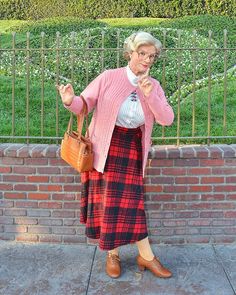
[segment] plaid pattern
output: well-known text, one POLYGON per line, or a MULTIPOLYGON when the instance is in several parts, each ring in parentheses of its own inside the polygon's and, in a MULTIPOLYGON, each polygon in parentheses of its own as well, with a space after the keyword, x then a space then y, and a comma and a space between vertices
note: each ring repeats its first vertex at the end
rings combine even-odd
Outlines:
POLYGON ((104 250, 110 250, 122 245, 133 243, 148 236, 144 206, 142 166, 142 148, 141 141, 142 133, 140 128, 131 129, 115 126, 105 167, 104 173, 94 171, 81 173, 82 190, 81 197, 81 207, 80 222, 86 224, 86 235, 90 238, 99 239, 99 247, 104 250))

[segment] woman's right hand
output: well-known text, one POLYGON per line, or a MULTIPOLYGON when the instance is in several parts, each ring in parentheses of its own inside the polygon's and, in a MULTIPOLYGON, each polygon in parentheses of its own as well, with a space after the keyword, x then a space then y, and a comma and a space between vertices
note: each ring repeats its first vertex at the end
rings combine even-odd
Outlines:
POLYGON ((58 90, 60 94, 63 104, 67 105, 68 107, 72 102, 75 94, 74 93, 74 92, 73 88, 71 84, 68 84, 64 86, 63 84, 59 85, 56 85, 56 87, 58 90))

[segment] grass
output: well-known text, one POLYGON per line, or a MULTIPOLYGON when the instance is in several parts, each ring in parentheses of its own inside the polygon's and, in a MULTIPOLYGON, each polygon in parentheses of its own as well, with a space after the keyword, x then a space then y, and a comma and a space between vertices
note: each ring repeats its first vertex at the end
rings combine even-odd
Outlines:
MULTIPOLYGON (((107 38, 105 47, 112 47, 115 36, 114 29, 121 28, 124 34, 130 34, 131 30, 138 29, 169 28, 170 37, 167 41, 169 47, 175 47, 175 29, 180 29, 188 32, 194 29, 199 29, 198 41, 200 45, 205 46, 208 29, 212 26, 216 32, 214 41, 222 45, 222 30, 230 24, 228 29, 230 45, 235 45, 234 24, 236 20, 225 17, 195 16, 197 17, 186 17, 174 20, 150 18, 140 18, 102 19, 98 21, 71 19, 63 20, 59 19, 45 20, 37 22, 11 21, 0 20, 0 43, 2 47, 9 48, 13 45, 11 31, 17 31, 16 40, 16 46, 26 46, 26 31, 32 32, 30 39, 30 46, 40 47, 39 37, 41 31, 45 31, 49 41, 48 46, 55 45, 55 34, 59 29, 62 35, 61 42, 68 42, 68 31, 77 30, 83 37, 83 29, 91 26, 95 37, 98 33, 96 26, 105 30, 107 38)), ((29 108, 27 114, 26 89, 26 81, 23 74, 16 79, 14 104, 15 110, 15 119, 14 134, 18 136, 24 136, 27 132, 31 135, 40 136, 41 124, 44 128, 43 136, 62 136, 66 128, 69 116, 63 107, 55 91, 54 84, 55 77, 49 77, 45 83, 43 109, 41 103, 41 87, 40 76, 34 78, 31 73, 29 95, 29 108)), ((228 82, 227 93, 227 118, 226 133, 223 132, 223 94, 224 88, 222 83, 212 85, 211 116, 211 136, 235 135, 236 126, 235 97, 235 79, 228 82)), ((0 68, 0 94, 2 98, 0 102, 0 135, 12 135, 12 82, 10 77, 11 73, 0 68)), ((207 136, 208 89, 204 83, 196 93, 195 110, 196 125, 194 136, 207 136)), ((180 121, 180 136, 192 136, 192 109, 193 95, 182 91, 180 121)), ((176 56, 170 52, 165 66, 166 87, 168 87, 168 96, 176 91, 177 80, 176 56)), ((192 56, 186 51, 182 68, 183 72, 182 82, 187 86, 191 84, 192 67, 188 60, 192 56)), ((173 99, 173 105, 176 116, 174 124, 170 127, 164 128, 165 136, 172 137, 177 136, 177 103, 173 99)), ((89 62, 89 68, 90 77, 100 71, 98 54, 94 54, 89 62)), ((80 78, 81 85, 76 87, 78 93, 84 85, 86 79, 80 74, 86 72, 78 62, 75 66, 75 76, 80 78)), ((60 73, 69 77, 70 69, 68 65, 68 58, 65 52, 65 57, 61 54, 60 73)), ((36 54, 31 54, 31 65, 35 71, 40 71, 40 58, 36 54)), ((152 69, 152 74, 161 81, 162 67, 162 62, 152 69)), ((25 70, 24 53, 15 63, 20 71, 25 70)), ((51 72, 55 72, 55 57, 48 56, 47 60, 51 72)), ((158 137, 162 135, 162 127, 156 124, 153 131, 153 137, 158 137)), ((206 140, 192 140, 184 139, 180 143, 206 143, 206 140)), ((114 66, 115 60, 114 56, 106 60, 106 67, 114 66)), ((93 38, 91 40, 91 46, 99 47, 99 38, 93 38)), ((203 66, 198 80, 208 76, 203 66)), ((177 140, 159 140, 153 143, 175 143, 177 140)), ((222 65, 218 63, 215 69, 217 74, 217 66, 220 74, 223 70, 222 65)), ((235 140, 228 139, 223 142, 230 143, 235 142, 235 140)), ((234 51, 227 54, 233 60, 234 51)), ((86 41, 78 39, 77 43, 81 44, 86 41)), ((212 142, 222 142, 222 140, 215 140, 212 142)), ((216 62, 220 61, 216 55, 216 62)), ((9 58, 8 64, 12 63, 9 58)))
POLYGON ((112 18, 100 19, 99 21, 108 25, 112 27, 115 27, 119 28, 120 27, 125 28, 129 27, 137 28, 150 27, 154 27, 160 24, 165 19, 159 18, 153 18, 144 17, 140 18, 112 18))

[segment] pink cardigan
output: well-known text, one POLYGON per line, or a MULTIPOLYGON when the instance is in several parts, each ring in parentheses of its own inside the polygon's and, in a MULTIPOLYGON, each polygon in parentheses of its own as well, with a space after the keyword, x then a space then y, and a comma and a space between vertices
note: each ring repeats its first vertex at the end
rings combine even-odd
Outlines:
MULTIPOLYGON (((81 94, 83 95, 88 105, 89 112, 94 109, 94 113, 89 128, 89 132, 91 140, 93 144, 94 154, 94 168, 98 171, 103 173, 112 135, 119 109, 122 103, 129 95, 132 91, 136 90, 141 102, 145 118, 145 124, 141 126, 142 132, 143 162, 143 177, 145 170, 149 150, 151 143, 151 137, 154 120, 161 125, 171 125, 174 119, 174 113, 167 101, 163 90, 158 81, 150 77, 154 84, 154 87, 149 97, 145 98, 141 91, 138 87, 132 85, 127 77, 126 68, 122 66, 122 68, 106 70, 102 73, 89 84, 81 94)), ((71 105, 66 107, 69 110, 76 114, 80 113, 82 109, 82 101, 79 96, 75 96, 71 105)))

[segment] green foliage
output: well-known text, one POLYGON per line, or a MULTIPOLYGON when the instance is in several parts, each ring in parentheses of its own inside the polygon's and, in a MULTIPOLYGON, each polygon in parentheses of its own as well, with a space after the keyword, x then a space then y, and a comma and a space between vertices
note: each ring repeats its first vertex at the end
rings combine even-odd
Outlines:
POLYGON ((236 1, 220 0, 138 0, 66 0, 0 0, 0 19, 14 19, 37 20, 52 17, 65 16, 63 17, 72 16, 82 18, 88 18, 92 19, 103 18, 134 17, 152 17, 173 18, 182 16, 206 14, 236 16, 236 1))
POLYGON ((159 23, 159 27, 160 26, 164 28, 169 28, 185 30, 192 31, 196 28, 197 32, 203 36, 208 37, 210 29, 213 32, 212 37, 213 39, 218 41, 219 45, 221 43, 223 47, 224 34, 223 30, 226 29, 227 31, 227 42, 229 46, 234 47, 236 46, 236 18, 232 18, 225 16, 202 15, 198 16, 187 16, 174 19, 166 20, 159 23))

